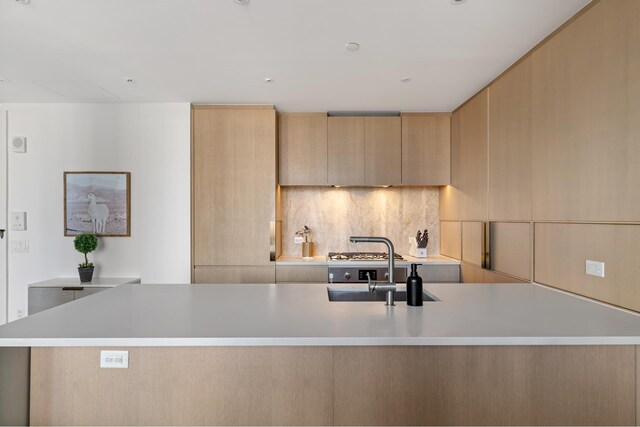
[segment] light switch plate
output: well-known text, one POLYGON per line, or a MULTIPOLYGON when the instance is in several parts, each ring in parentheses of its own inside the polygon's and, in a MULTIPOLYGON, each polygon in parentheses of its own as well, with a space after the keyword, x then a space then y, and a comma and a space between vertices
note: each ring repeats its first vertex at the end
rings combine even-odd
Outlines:
POLYGON ((587 275, 589 275, 604 278, 605 276, 605 263, 603 262, 594 261, 590 260, 586 260, 585 271, 587 275))
POLYGON ((15 211, 11 213, 11 225, 13 231, 25 231, 27 226, 26 224, 27 218, 27 213, 23 211, 15 211))
POLYGON ((100 368, 128 368, 128 351, 100 351, 100 368))
POLYGON ((29 252, 29 241, 23 240, 21 241, 11 241, 11 251, 15 253, 24 253, 29 252))
POLYGON ((301 236, 295 236, 294 239, 294 244, 302 244, 303 242, 303 237, 301 236))

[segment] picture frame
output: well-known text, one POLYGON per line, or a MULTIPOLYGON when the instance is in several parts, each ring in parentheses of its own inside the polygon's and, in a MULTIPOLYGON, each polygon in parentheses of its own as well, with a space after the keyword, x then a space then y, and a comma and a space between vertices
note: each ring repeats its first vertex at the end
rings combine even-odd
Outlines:
POLYGON ((63 175, 64 184, 64 236, 76 236, 83 233, 92 233, 102 237, 131 237, 131 172, 75 171, 65 171, 63 175))

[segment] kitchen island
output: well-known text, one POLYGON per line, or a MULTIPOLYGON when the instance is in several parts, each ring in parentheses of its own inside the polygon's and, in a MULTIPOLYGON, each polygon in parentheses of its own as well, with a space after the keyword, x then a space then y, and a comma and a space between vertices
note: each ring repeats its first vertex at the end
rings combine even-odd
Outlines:
POLYGON ((640 316, 602 304, 532 284, 425 284, 425 291, 437 300, 414 308, 402 303, 388 308, 381 302, 328 302, 326 284, 244 285, 125 285, 0 327, 0 347, 31 348, 31 380, 30 411, 32 424, 548 424, 636 425, 636 363, 640 341, 640 316), (129 350, 129 369, 100 369, 100 349, 129 350))

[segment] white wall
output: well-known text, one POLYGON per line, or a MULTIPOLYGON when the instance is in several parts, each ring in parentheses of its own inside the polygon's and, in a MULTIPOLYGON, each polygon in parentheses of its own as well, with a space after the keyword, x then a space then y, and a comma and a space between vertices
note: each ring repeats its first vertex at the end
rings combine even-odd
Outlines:
POLYGON ((63 171, 131 171, 131 237, 115 237, 101 238, 98 250, 90 256, 96 264, 96 275, 104 277, 141 277, 144 283, 188 283, 190 276, 190 104, 7 104, 3 106, 8 112, 8 136, 20 135, 28 137, 27 154, 9 153, 9 210, 24 210, 28 212, 27 231, 11 233, 9 240, 29 240, 29 253, 9 253, 9 321, 16 319, 19 311, 27 312, 27 284, 55 277, 75 277, 82 255, 74 251, 72 237, 64 237, 63 210, 63 171))
MULTIPOLYGON (((7 112, 0 104, 0 229, 7 229, 6 217, 7 209, 7 141, 6 137, 7 131, 7 112)), ((7 245, 8 237, 6 234, 3 239, 0 239, 0 325, 7 322, 7 296, 8 292, 7 285, 7 245)))

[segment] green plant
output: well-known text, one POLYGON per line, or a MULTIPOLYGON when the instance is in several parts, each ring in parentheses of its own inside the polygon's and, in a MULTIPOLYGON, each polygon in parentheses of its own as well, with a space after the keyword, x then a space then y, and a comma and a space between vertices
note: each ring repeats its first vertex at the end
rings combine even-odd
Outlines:
POLYGON ((93 267, 93 263, 88 262, 87 254, 93 252, 97 248, 98 244, 98 238, 94 234, 90 233, 84 233, 75 237, 74 242, 74 246, 77 251, 84 254, 85 262, 79 264, 79 267, 93 267))

